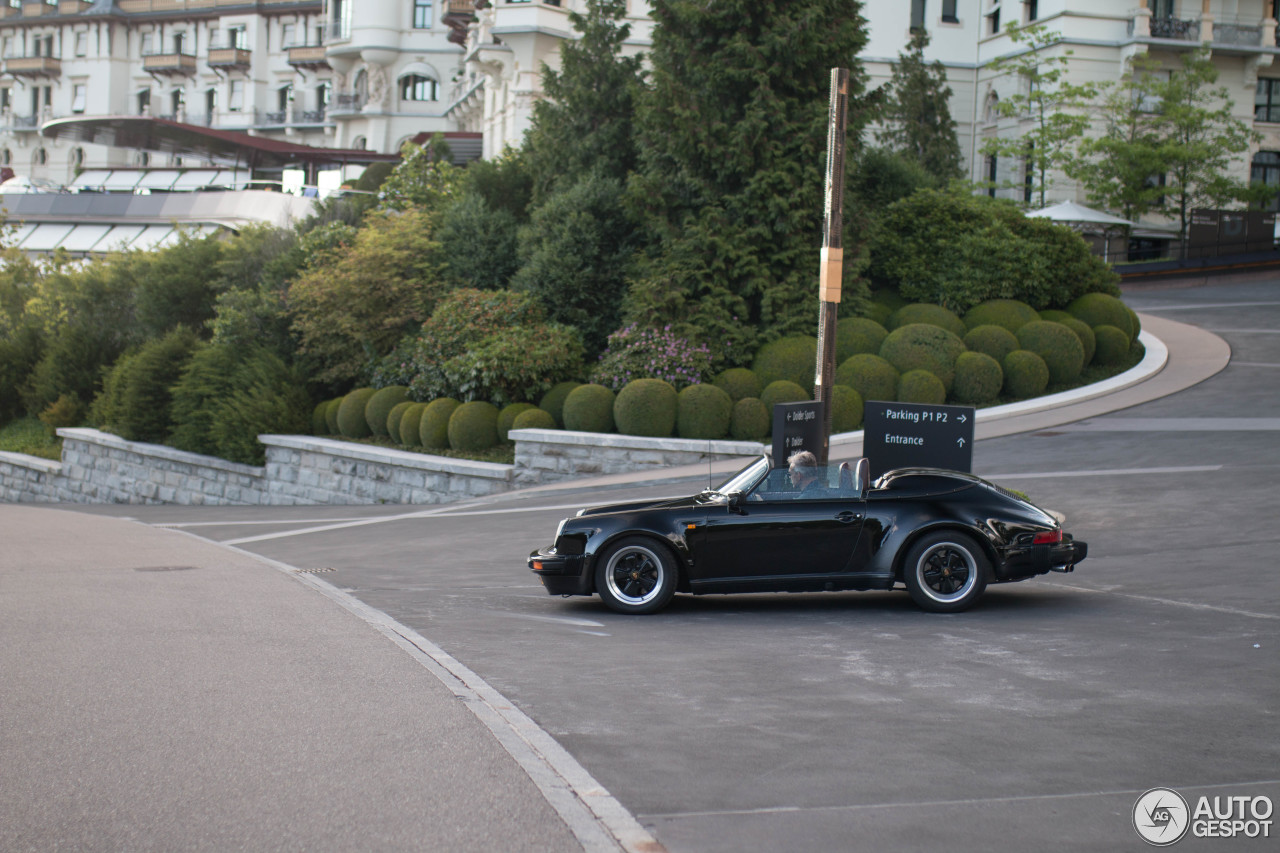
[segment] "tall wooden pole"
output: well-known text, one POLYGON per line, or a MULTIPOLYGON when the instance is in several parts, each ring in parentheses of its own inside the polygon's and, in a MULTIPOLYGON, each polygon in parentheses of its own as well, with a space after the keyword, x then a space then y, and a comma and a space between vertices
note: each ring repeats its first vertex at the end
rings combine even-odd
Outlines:
POLYGON ((814 398, 823 404, 823 435, 818 461, 821 466, 828 463, 832 415, 832 394, 836 363, 836 330, 838 307, 841 297, 843 264, 842 228, 849 70, 835 67, 831 72, 830 101, 823 243, 820 258, 819 289, 819 325, 814 398))

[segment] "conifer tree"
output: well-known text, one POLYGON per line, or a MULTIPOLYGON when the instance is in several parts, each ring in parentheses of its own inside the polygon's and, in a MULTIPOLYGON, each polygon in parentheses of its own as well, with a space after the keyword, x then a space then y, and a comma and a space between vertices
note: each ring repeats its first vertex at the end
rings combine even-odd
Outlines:
POLYGON ((940 62, 926 64, 923 54, 931 39, 924 29, 917 29, 913 34, 906 53, 899 54, 899 61, 893 65, 892 79, 888 85, 881 120, 883 126, 877 136, 880 143, 918 163, 933 176, 945 180, 962 177, 960 148, 956 134, 956 124, 950 113, 949 102, 952 92, 946 81, 945 69, 940 62))

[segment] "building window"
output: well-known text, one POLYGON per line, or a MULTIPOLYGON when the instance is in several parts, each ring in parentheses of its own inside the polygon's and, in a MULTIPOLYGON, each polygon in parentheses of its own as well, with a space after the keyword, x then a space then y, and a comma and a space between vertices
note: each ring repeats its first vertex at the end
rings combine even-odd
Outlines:
POLYGON ((316 100, 317 108, 322 111, 326 109, 330 102, 332 91, 332 84, 329 82, 325 82, 316 87, 316 100))
POLYGON ((282 25, 282 37, 281 44, 282 48, 287 48, 296 44, 296 26, 291 23, 286 23, 282 25))
POLYGON ((294 92, 292 84, 288 84, 277 90, 277 109, 282 113, 288 112, 293 102, 294 96, 294 92))
POLYGON ((210 88, 205 91, 205 109, 208 123, 212 125, 217 108, 217 90, 214 88, 210 88))
POLYGON ((180 32, 174 34, 172 38, 173 48, 173 53, 180 55, 184 53, 185 37, 185 33, 180 32))
POLYGON ((1280 122, 1280 79, 1258 78, 1255 93, 1255 121, 1264 122, 1280 122))
POLYGON ((35 150, 33 154, 33 165, 42 166, 47 163, 47 152, 45 148, 41 147, 35 150))
POLYGON ((241 49, 248 49, 247 27, 241 25, 228 28, 227 33, 227 47, 241 49))
POLYGON ((1280 152, 1266 151, 1259 151, 1253 158, 1251 168, 1251 183, 1262 183, 1272 188, 1273 194, 1270 199, 1259 205, 1265 211, 1280 211, 1280 152))
POLYGON ((12 90, 10 86, 0 87, 0 111, 8 111, 12 109, 12 103, 11 99, 12 95, 12 90))
POLYGON ((433 5, 432 0, 414 0, 413 7, 413 28, 418 29, 426 29, 431 27, 433 22, 433 5))
POLYGON ((137 111, 139 115, 147 115, 150 113, 151 97, 151 90, 148 88, 140 90, 137 94, 137 111))
POLYGON ((238 112, 244 109, 244 80, 231 80, 228 85, 229 89, 228 106, 228 111, 238 112))
POLYGON ((84 149, 77 147, 70 152, 70 162, 73 167, 77 169, 83 166, 85 159, 84 149))
POLYGON ((957 12, 957 0, 943 0, 942 6, 941 21, 948 23, 959 23, 957 12))
POLYGON ((438 97, 438 82, 430 78, 418 75, 408 75, 401 79, 401 99, 405 101, 435 101, 438 97))
POLYGON ((1162 19, 1170 19, 1174 17, 1174 0, 1152 0, 1151 5, 1153 18, 1162 19))
POLYGON ((912 0, 910 10, 910 19, 909 30, 914 33, 925 30, 925 0, 912 0))
POLYGON ((88 50, 89 33, 85 31, 75 33, 74 50, 75 56, 80 57, 87 56, 88 50))
POLYGON ((185 113, 185 94, 183 89, 175 89, 171 91, 171 109, 172 115, 176 117, 185 113))
POLYGON ((153 54, 153 46, 154 38, 153 34, 149 32, 141 33, 140 46, 140 55, 145 57, 153 54))
POLYGON ((7 166, 12 164, 12 151, 8 148, 4 148, 0 153, 0 165, 4 165, 7 166))
POLYGON ((1037 0, 1025 0, 1024 4, 1026 8, 1026 20, 1028 23, 1037 20, 1038 16, 1038 4, 1037 0))
POLYGON ((71 109, 73 113, 80 114, 84 113, 86 108, 87 96, 87 88, 86 84, 73 84, 73 92, 72 105, 71 109))
POLYGON ((998 8, 987 15, 988 29, 988 34, 993 35, 1000 33, 1000 11, 998 8))
POLYGON ((366 150, 366 138, 363 136, 356 136, 352 141, 352 148, 355 150, 366 150))
POLYGON ((989 183, 987 189, 988 196, 994 198, 996 195, 996 183, 998 171, 998 160, 997 156, 993 154, 988 156, 986 163, 986 179, 989 183))
POLYGON ((1034 163, 1034 142, 1028 142, 1024 162, 1024 174, 1023 199, 1024 203, 1030 204, 1033 197, 1033 189, 1035 168, 1034 163))
POLYGON ((42 56, 53 57, 54 36, 50 35, 47 36, 38 36, 33 38, 32 49, 32 55, 38 57, 42 56))

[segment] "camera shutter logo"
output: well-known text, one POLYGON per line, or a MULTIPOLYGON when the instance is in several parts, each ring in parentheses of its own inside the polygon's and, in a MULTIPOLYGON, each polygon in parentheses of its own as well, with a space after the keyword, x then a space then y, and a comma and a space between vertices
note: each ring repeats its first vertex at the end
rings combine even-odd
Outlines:
POLYGON ((1169 846, 1180 840, 1186 833, 1190 824, 1190 811, 1184 798, 1176 791, 1166 788, 1154 788, 1141 795, 1135 803, 1133 811, 1133 826, 1143 840, 1155 846, 1169 846))

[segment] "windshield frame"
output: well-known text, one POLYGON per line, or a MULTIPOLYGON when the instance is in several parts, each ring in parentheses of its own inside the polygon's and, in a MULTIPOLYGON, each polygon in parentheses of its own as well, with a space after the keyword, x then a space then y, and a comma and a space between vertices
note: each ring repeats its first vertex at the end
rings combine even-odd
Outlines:
POLYGON ((768 456, 763 455, 736 473, 728 480, 716 487, 713 491, 722 495, 727 495, 733 492, 748 493, 766 476, 771 466, 768 456))

